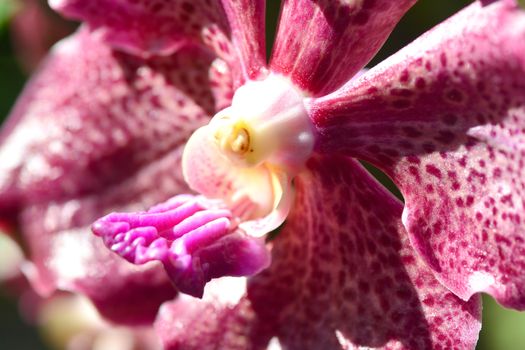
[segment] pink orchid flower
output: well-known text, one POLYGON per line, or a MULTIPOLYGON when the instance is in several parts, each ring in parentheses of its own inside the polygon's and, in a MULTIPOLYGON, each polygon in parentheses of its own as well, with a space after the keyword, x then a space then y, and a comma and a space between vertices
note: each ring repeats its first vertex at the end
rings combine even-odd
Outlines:
POLYGON ((86 22, 76 34, 57 45, 18 102, 0 137, 0 208, 3 217, 17 218, 31 255, 24 271, 40 294, 50 294, 58 288, 87 295, 106 319, 130 325, 154 323, 165 348, 257 349, 272 346, 294 349, 407 348, 474 348, 480 328, 480 292, 487 292, 508 308, 525 309, 523 206, 525 185, 522 180, 525 103, 525 14, 514 0, 477 1, 379 65, 352 79, 379 49, 399 19, 416 0, 283 1, 277 37, 269 64, 264 58, 264 1, 52 0, 51 5, 66 16, 86 22), (398 185, 405 199, 404 207, 354 159, 366 160, 385 171, 398 185), (277 238, 265 244, 265 235, 285 222, 277 238), (93 224, 94 236, 87 233, 94 219, 116 210, 93 224), (202 195, 175 195, 189 192, 190 188, 202 195))

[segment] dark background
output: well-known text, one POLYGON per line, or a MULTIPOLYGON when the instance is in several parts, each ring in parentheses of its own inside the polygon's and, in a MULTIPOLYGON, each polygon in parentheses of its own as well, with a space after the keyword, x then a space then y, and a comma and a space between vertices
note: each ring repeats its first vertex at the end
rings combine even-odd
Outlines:
MULTIPOLYGON (((471 2, 460 0, 420 0, 416 6, 406 15, 375 59, 369 64, 372 66, 396 51, 433 26, 471 2)), ((483 329, 480 336, 479 349, 525 350, 525 314, 502 309, 490 297, 484 297, 483 329)), ((5 118, 22 88, 27 77, 17 61, 13 48, 7 13, 10 0, 0 0, 0 121, 5 118)), ((48 349, 41 340, 37 328, 28 325, 20 318, 16 303, 4 290, 0 289, 0 350, 6 350, 17 349, 22 350, 27 349, 33 350, 48 349)), ((267 0, 269 5, 268 18, 268 37, 271 42, 277 19, 279 1, 267 0)))

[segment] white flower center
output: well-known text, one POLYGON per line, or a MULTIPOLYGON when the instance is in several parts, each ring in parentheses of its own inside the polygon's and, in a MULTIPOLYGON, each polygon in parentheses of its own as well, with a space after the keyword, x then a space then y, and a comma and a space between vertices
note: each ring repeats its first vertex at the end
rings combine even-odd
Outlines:
POLYGON ((188 141, 183 158, 183 170, 185 178, 191 188, 211 198, 220 198, 233 207, 251 208, 244 211, 242 219, 257 220, 276 211, 280 212, 279 217, 271 226, 278 221, 282 222, 288 211, 293 195, 290 181, 303 167, 313 150, 314 138, 311 123, 304 106, 304 96, 285 78, 274 74, 262 81, 250 81, 236 91, 231 106, 216 114, 209 124, 197 130, 188 141))

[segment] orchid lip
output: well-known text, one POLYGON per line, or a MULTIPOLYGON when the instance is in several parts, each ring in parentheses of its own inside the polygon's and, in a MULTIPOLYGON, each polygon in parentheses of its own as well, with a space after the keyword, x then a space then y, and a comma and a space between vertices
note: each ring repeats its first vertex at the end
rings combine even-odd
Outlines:
POLYGON ((156 206, 147 211, 131 213, 111 213, 95 222, 92 227, 93 233, 101 238, 106 247, 132 264, 139 265, 157 261, 163 265, 172 282, 181 292, 198 297, 202 297, 204 287, 211 279, 227 276, 248 276, 259 272, 270 264, 269 252, 261 238, 250 237, 240 231, 232 220, 233 214, 216 201, 197 196, 179 195, 166 202, 156 206))
POLYGON ((191 136, 184 151, 182 164, 184 177, 190 187, 204 196, 223 200, 241 221, 240 228, 246 228, 248 234, 263 235, 278 227, 285 219, 293 202, 293 190, 290 182, 303 167, 312 152, 314 143, 313 128, 307 114, 304 103, 304 96, 288 79, 278 75, 273 74, 262 81, 250 81, 236 91, 231 106, 217 113, 207 125, 200 128, 191 136))

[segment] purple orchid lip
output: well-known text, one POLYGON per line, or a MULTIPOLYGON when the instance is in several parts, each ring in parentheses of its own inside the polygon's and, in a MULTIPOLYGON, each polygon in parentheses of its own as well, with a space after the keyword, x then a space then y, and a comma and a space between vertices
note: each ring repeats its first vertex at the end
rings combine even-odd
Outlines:
POLYGON ((225 276, 242 276, 255 274, 268 266, 270 261, 268 250, 265 248, 263 239, 249 237, 238 230, 230 210, 221 207, 218 201, 207 199, 201 196, 179 195, 144 212, 124 213, 112 213, 96 221, 91 228, 94 234, 101 237, 106 247, 131 263, 139 265, 154 261, 160 261, 163 265, 175 286, 182 292, 198 297, 202 296, 205 284, 213 278, 225 276))

